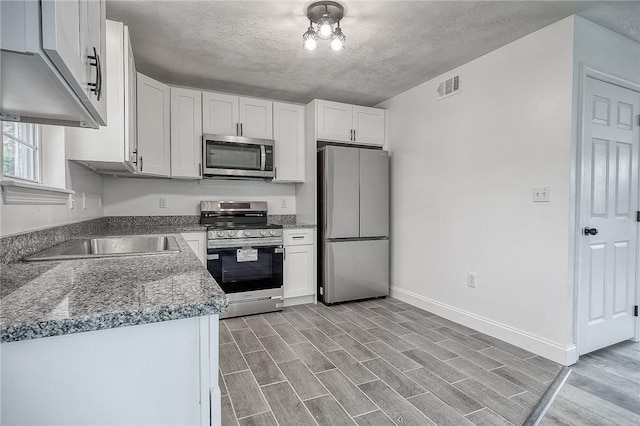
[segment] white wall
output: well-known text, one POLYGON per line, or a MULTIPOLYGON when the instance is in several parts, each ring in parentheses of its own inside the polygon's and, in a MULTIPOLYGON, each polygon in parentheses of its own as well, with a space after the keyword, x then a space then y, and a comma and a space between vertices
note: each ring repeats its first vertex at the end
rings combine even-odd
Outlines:
POLYGON ((246 200, 267 201, 269 214, 295 214, 295 184, 278 184, 259 181, 222 181, 204 180, 201 184, 197 181, 181 180, 104 177, 104 207, 106 216, 153 215, 199 215, 199 201, 220 199, 233 200, 246 200), (161 196, 167 200, 167 208, 159 208, 161 196), (281 206, 284 200, 285 207, 281 206))
POLYGON ((43 126, 42 142, 43 148, 43 156, 47 155, 47 161, 43 163, 43 175, 45 185, 60 187, 61 186, 76 191, 74 209, 70 209, 68 204, 64 205, 5 205, 0 202, 0 236, 9 235, 26 232, 98 218, 103 216, 103 209, 100 205, 100 199, 102 195, 102 177, 74 163, 65 161, 64 150, 64 127, 43 126), (82 209, 82 192, 86 197, 86 209, 82 209))
POLYGON ((382 103, 381 107, 388 109, 389 139, 392 156, 392 294, 398 297, 558 361, 565 363, 570 344, 566 334, 569 267, 570 142, 571 137, 573 21, 570 17, 540 30, 382 103), (436 89, 442 80, 458 73, 461 78, 462 92, 440 101, 436 101, 436 89), (551 203, 532 203, 533 186, 551 186, 551 203), (467 287, 467 272, 477 273, 477 289, 467 287))

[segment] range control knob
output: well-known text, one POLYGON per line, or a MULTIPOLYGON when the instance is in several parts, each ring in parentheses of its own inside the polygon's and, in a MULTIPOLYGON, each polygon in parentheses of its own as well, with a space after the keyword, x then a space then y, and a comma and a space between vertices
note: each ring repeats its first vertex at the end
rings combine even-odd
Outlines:
POLYGON ((261 230, 260 233, 260 235, 264 237, 265 235, 266 237, 267 233, 265 230, 261 230))
POLYGON ((275 230, 271 230, 270 232, 269 230, 269 234, 272 236, 275 236, 276 235, 276 231, 275 230))
POLYGON ((244 236, 250 236, 252 234, 251 231, 244 231, 244 236))
POLYGON ((229 232, 228 230, 228 235, 231 237, 235 236, 236 232, 231 230, 229 232))
POLYGON ((218 232, 216 233, 218 237, 222 237, 224 236, 224 232, 220 231, 216 231, 218 232))

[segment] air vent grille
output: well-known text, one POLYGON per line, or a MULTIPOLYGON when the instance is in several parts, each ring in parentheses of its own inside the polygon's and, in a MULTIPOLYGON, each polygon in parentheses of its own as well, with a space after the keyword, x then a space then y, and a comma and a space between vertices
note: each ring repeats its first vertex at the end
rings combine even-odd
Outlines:
POLYGON ((458 93, 461 91, 461 84, 460 76, 456 75, 440 83, 437 90, 438 94, 438 100, 445 98, 458 93))

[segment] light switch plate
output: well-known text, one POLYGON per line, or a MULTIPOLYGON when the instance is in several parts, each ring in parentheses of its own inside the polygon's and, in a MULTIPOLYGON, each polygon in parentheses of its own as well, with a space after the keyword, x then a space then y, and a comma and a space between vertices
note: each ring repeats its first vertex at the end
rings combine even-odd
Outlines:
POLYGON ((533 201, 536 202, 550 202, 550 187, 546 186, 547 187, 533 187, 533 201))

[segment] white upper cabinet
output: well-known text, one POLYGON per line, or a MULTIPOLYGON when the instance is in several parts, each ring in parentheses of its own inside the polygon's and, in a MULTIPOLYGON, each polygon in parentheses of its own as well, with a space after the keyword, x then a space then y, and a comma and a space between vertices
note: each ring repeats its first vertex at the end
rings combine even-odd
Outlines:
POLYGON ((339 103, 321 100, 317 100, 317 139, 359 144, 383 145, 385 138, 385 111, 381 109, 339 103))
POLYGON ((273 102, 259 99, 246 98, 224 94, 208 92, 203 92, 202 112, 203 116, 203 133, 208 134, 230 135, 269 139, 273 139, 273 102))
POLYGON ((139 73, 137 77, 137 114, 138 136, 138 172, 145 175, 160 176, 169 176, 171 172, 170 159, 170 87, 139 73))
POLYGON ((106 29, 105 0, 62 0, 24 1, 0 1, 0 48, 2 52, 2 72, 0 76, 1 93, 0 98, 0 119, 69 126, 97 128, 107 124, 105 36, 106 29))
POLYGON ((237 96, 207 92, 202 92, 202 111, 203 117, 202 121, 203 133, 222 135, 239 135, 239 109, 238 104, 239 100, 237 96))
POLYGON ((202 92, 195 90, 177 88, 171 87, 171 177, 176 178, 199 179, 202 174, 202 92))
POLYGON ((318 108, 317 113, 317 139, 344 141, 352 141, 352 105, 326 101, 317 101, 318 108))
POLYGON ((239 111, 240 131, 239 136, 251 137, 265 139, 273 139, 273 101, 239 97, 239 111))
POLYGON ((275 102, 273 104, 273 137, 275 141, 275 164, 276 170, 274 182, 303 182, 305 175, 304 171, 305 161, 305 145, 304 143, 305 131, 304 125, 305 121, 305 111, 304 106, 275 102))
POLYGON ((101 124, 106 124, 107 119, 105 54, 106 50, 106 16, 105 1, 80 0, 41 1, 42 37, 42 43, 43 49, 91 114, 95 116, 101 124))
POLYGON ((363 144, 384 145, 385 139, 385 110, 374 108, 359 106, 353 106, 353 116, 354 142, 363 144))
POLYGON ((117 172, 136 172, 136 160, 135 151, 137 147, 136 138, 136 113, 135 109, 136 101, 136 73, 129 38, 128 27, 119 22, 111 21, 106 21, 107 28, 106 35, 106 66, 104 75, 107 99, 107 112, 109 116, 109 124, 97 130, 76 128, 67 128, 65 133, 67 142, 67 159, 80 161, 96 171, 110 173, 117 172))

